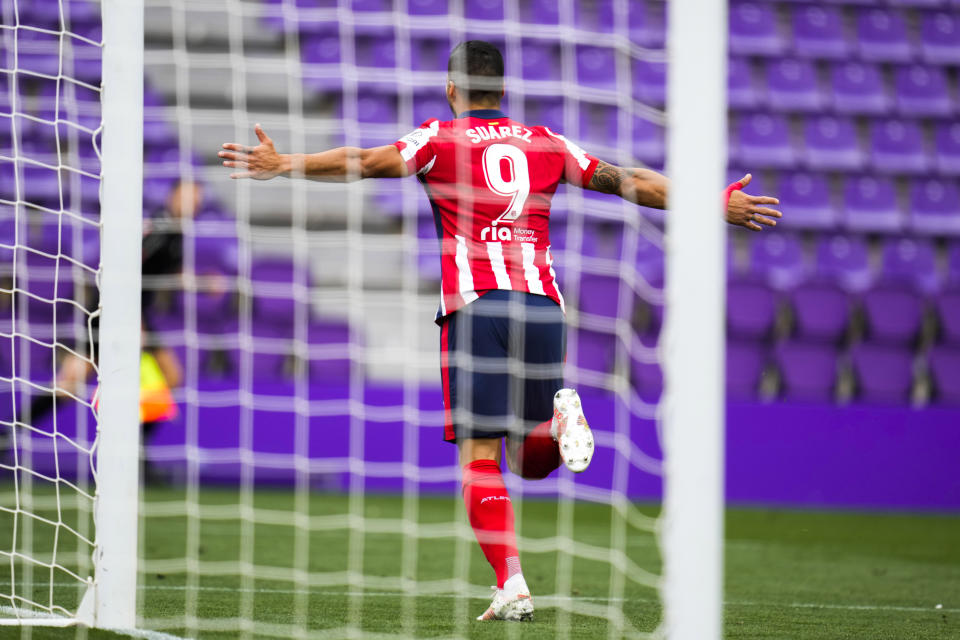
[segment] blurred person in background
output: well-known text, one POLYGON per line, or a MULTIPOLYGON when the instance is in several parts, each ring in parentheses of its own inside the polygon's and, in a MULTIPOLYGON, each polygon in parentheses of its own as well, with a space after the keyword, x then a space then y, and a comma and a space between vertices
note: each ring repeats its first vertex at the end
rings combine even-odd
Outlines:
MULTIPOLYGON (((144 221, 142 252, 142 270, 143 282, 141 300, 142 333, 141 340, 142 347, 140 373, 140 418, 143 428, 143 443, 147 441, 159 425, 176 417, 178 410, 171 390, 181 385, 183 378, 182 364, 176 353, 157 340, 152 328, 151 315, 156 313, 158 293, 183 289, 183 222, 193 218, 203 202, 203 186, 188 179, 180 179, 174 185, 167 198, 165 208, 144 221)), ((87 394, 86 386, 93 369, 91 360, 68 351, 60 363, 56 375, 55 394, 45 394, 34 398, 31 404, 31 420, 35 420, 55 409, 55 396, 84 398, 87 394)), ((163 477, 144 455, 144 479, 151 483, 162 481, 163 477)), ((98 346, 98 318, 93 319, 93 352, 95 357, 98 346)))

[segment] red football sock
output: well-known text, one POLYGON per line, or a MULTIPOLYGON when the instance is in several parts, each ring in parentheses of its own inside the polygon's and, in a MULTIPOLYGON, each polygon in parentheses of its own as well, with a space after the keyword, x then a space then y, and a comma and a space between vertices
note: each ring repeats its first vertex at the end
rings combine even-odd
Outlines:
POLYGON ((485 556, 496 574, 498 588, 503 588, 504 582, 514 574, 520 573, 520 566, 514 531, 514 511, 502 477, 499 465, 496 460, 474 460, 463 467, 463 495, 469 520, 485 556))
POLYGON ((551 472, 559 467, 562 461, 559 450, 559 446, 550 433, 551 421, 547 420, 536 427, 525 437, 519 453, 522 477, 529 479, 541 479, 547 477, 551 472))

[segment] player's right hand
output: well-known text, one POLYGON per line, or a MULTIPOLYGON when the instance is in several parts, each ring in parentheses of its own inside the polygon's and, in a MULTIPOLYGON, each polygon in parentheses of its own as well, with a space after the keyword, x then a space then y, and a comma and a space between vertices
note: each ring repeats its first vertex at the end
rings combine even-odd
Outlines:
POLYGON ((267 180, 285 172, 283 156, 276 151, 273 142, 263 130, 260 124, 256 124, 254 130, 260 144, 252 147, 235 143, 224 143, 218 156, 223 159, 223 166, 239 170, 230 174, 231 179, 249 178, 257 180, 267 180))

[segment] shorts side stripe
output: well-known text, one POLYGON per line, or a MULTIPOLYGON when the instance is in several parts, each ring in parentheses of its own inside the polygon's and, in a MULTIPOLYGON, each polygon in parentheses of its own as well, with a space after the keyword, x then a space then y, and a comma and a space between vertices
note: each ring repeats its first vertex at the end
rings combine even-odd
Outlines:
POLYGON ((452 320, 448 318, 443 323, 441 327, 441 349, 440 353, 441 363, 441 378, 443 394, 444 410, 444 439, 448 441, 454 441, 456 437, 453 426, 451 402, 451 385, 449 365, 449 326, 452 320))

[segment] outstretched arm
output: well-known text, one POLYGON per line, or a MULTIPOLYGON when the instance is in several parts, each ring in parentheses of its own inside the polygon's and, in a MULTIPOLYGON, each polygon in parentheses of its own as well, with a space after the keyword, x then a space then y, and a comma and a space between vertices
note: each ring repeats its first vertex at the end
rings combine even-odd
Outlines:
POLYGON ((353 147, 342 147, 314 154, 281 154, 276 151, 274 144, 258 123, 254 128, 260 144, 256 146, 247 146, 236 143, 225 143, 218 156, 223 159, 223 166, 237 170, 229 176, 234 179, 245 178, 267 180, 277 176, 297 177, 326 182, 345 182, 368 178, 398 178, 407 176, 407 169, 399 150, 393 145, 364 149, 353 147))
POLYGON ((597 166, 589 184, 585 187, 590 190, 617 195, 624 199, 637 204, 653 208, 664 209, 667 205, 667 196, 669 181, 665 176, 649 169, 635 168, 622 168, 605 162, 601 160, 597 166))
MULTIPOLYGON (((649 169, 635 168, 623 168, 600 161, 589 183, 586 188, 600 192, 614 194, 628 201, 648 207, 662 209, 666 208, 670 181, 663 175, 649 169)), ((778 199, 766 196, 751 196, 738 189, 731 192, 727 202, 726 221, 733 225, 742 226, 755 231, 761 231, 761 225, 776 226, 776 218, 782 218, 782 212, 763 206, 780 204, 778 199)), ((747 174, 739 182, 741 189, 751 182, 753 175, 747 174)))

